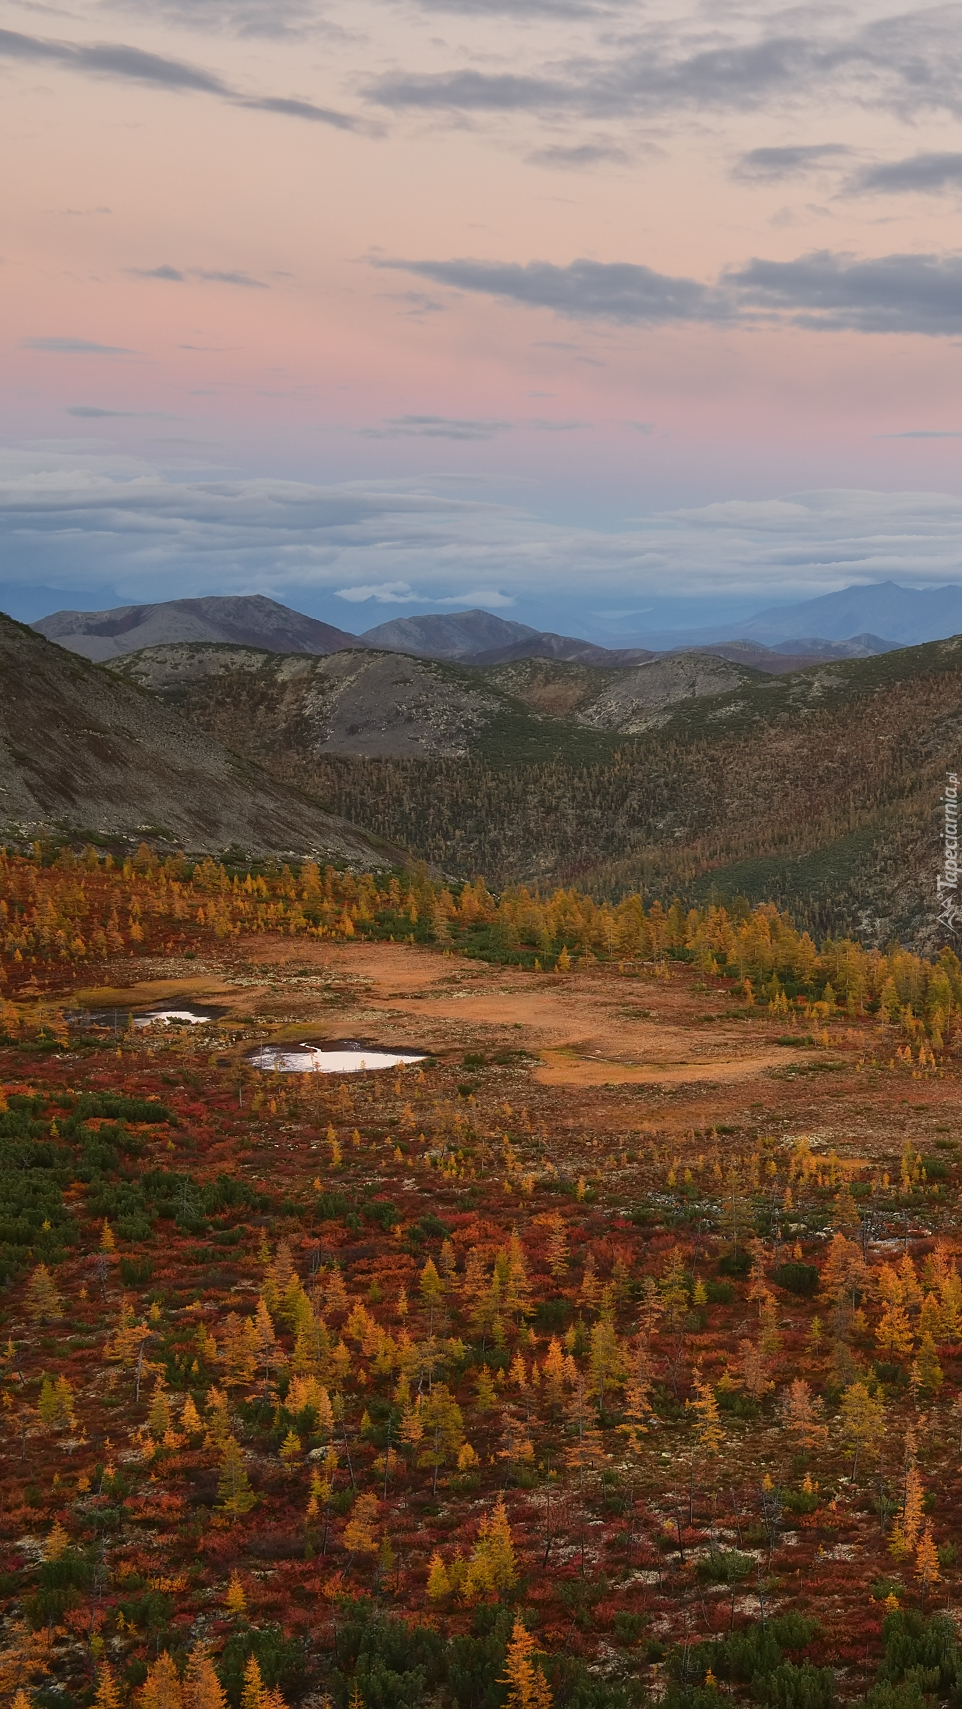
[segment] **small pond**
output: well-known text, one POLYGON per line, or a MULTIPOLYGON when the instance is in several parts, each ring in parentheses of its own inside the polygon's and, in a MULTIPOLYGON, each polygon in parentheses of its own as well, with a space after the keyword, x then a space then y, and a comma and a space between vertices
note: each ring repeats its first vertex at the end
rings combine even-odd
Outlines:
POLYGON ((289 1046, 264 1046, 253 1053, 248 1059, 253 1066, 265 1070, 286 1073, 350 1073, 404 1066, 424 1060, 427 1053, 412 1049, 387 1047, 350 1040, 338 1040, 316 1045, 303 1043, 289 1046))
POLYGON ((193 1005, 171 1006, 158 1005, 141 1010, 118 1006, 78 1010, 67 1013, 68 1024, 84 1031, 106 1030, 115 1034, 123 1033, 132 1027, 139 1031, 158 1025, 187 1026, 208 1024, 218 1019, 223 1011, 210 1008, 201 1008, 193 1005))

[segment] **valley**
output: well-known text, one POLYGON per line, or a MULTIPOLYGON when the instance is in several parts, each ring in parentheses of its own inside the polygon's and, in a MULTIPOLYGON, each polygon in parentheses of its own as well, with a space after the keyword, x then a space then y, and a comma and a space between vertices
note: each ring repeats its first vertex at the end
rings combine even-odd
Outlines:
POLYGON ((780 675, 765 675, 721 658, 686 653, 618 671, 538 658, 479 668, 348 650, 322 659, 289 658, 241 649, 172 646, 131 655, 119 666, 128 679, 158 695, 189 722, 322 800, 333 810, 457 877, 483 872, 493 885, 579 882, 612 897, 637 887, 661 897, 771 899, 789 908, 815 932, 849 934, 877 944, 895 939, 937 947, 931 898, 936 852, 935 803, 962 747, 961 653, 958 638, 861 659, 833 661, 780 675))

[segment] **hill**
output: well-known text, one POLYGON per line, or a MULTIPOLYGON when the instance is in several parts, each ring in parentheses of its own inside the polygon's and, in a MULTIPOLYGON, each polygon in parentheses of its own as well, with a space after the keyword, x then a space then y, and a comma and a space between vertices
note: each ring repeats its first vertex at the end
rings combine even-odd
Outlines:
POLYGON ((190 726, 135 687, 47 641, 30 629, 0 614, 0 838, 21 842, 65 829, 101 840, 150 838, 200 852, 236 847, 263 854, 295 852, 367 866, 382 865, 396 854, 341 819, 324 812, 315 801, 211 741, 208 733, 190 726))
POLYGON ((375 758, 480 756, 498 765, 537 760, 563 752, 571 759, 604 758, 611 750, 610 737, 656 726, 679 700, 749 685, 757 673, 700 652, 653 659, 634 669, 603 669, 527 658, 486 670, 392 653, 345 651, 322 658, 282 657, 262 650, 194 645, 152 648, 119 661, 114 668, 226 742, 273 763, 281 753, 297 756, 348 755, 375 758))
POLYGON ((526 658, 540 658, 618 668, 642 663, 657 655, 648 649, 609 649, 575 637, 564 636, 551 632, 543 632, 506 645, 478 653, 469 661, 479 666, 511 662, 526 658))
POLYGON ((359 638, 363 644, 421 656, 457 661, 463 661, 483 652, 508 647, 515 643, 536 640, 540 632, 523 624, 500 618, 478 608, 462 612, 408 617, 391 620, 366 631, 359 638))
POLYGON ((937 811, 946 769, 955 769, 962 742, 962 638, 857 659, 833 661, 776 677, 700 653, 679 654, 625 670, 529 659, 484 669, 348 653, 307 661, 200 648, 162 649, 125 661, 123 668, 216 738, 250 754, 358 821, 454 874, 484 873, 492 884, 579 882, 600 895, 631 891, 697 900, 714 895, 783 902, 815 931, 853 932, 871 943, 897 938, 930 948, 935 930, 934 877, 939 858, 937 811), (368 707, 368 728, 351 707, 368 707), (373 706, 375 672, 383 701, 373 706))
POLYGON ((261 595, 238 597, 212 597, 127 606, 99 612, 61 610, 31 625, 38 633, 92 660, 103 661, 152 645, 196 641, 260 646, 274 652, 324 654, 356 643, 356 638, 344 631, 304 615, 261 595))

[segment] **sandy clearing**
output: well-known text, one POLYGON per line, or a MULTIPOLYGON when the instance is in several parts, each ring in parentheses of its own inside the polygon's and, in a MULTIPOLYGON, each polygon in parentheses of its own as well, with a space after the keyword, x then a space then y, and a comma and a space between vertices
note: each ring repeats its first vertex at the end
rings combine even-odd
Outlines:
MULTIPOLYGON (((537 974, 401 944, 352 944, 254 939, 239 945, 252 962, 286 971, 292 966, 315 968, 329 979, 343 977, 357 987, 356 1004, 349 999, 336 1018, 328 1012, 300 1023, 305 1035, 316 1028, 332 1037, 361 1032, 384 1043, 408 1041, 438 1051, 465 1047, 466 1034, 474 1048, 522 1047, 542 1059, 532 1076, 544 1085, 597 1087, 622 1084, 680 1085, 748 1081, 774 1068, 802 1064, 798 1050, 770 1046, 760 1050, 758 1036, 723 1023, 709 1033, 692 1026, 685 1011, 691 998, 678 981, 646 980, 641 989, 632 981, 614 994, 611 970, 577 969, 568 976, 537 974)), ((277 1036, 299 1030, 288 1022, 277 1036)))
POLYGON ((544 1052, 545 1063, 534 1071, 534 1078, 545 1085, 575 1085, 598 1086, 607 1084, 652 1083, 680 1085, 695 1082, 719 1082, 750 1078, 774 1067, 798 1061, 798 1053, 788 1050, 749 1054, 742 1057, 714 1059, 708 1062, 691 1061, 666 1065, 650 1064, 627 1064, 606 1060, 588 1060, 559 1053, 544 1052))

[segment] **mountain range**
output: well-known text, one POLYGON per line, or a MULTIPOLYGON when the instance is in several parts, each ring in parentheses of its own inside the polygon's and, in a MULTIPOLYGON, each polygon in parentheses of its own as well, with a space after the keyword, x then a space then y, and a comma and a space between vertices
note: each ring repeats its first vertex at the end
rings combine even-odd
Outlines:
MULTIPOLYGON (((93 612, 61 610, 31 625, 44 637, 99 663, 153 646, 197 642, 251 646, 279 653, 324 655, 360 647, 458 663, 496 664, 530 656, 628 669, 667 651, 703 649, 776 673, 833 656, 868 656, 898 644, 866 629, 839 639, 780 639, 773 648, 748 634, 734 639, 723 633, 703 641, 698 633, 665 647, 606 648, 588 640, 535 629, 479 609, 394 619, 356 635, 295 611, 262 595, 186 599, 93 612)), ((813 616, 810 605, 798 608, 806 620, 813 616)))
MULTIPOLYGON (((819 614, 803 607, 808 632, 762 644, 750 638, 677 649, 607 649, 474 612, 401 619, 356 638, 258 598, 127 608, 114 638, 126 643, 169 617, 228 630, 230 639, 171 640, 93 664, 8 619, 0 620, 0 833, 20 841, 41 834, 155 839, 193 849, 310 850, 359 865, 412 855, 455 878, 483 872, 494 886, 579 883, 600 896, 641 888, 649 898, 745 898, 783 904, 814 933, 935 947, 938 799, 962 748, 962 637, 900 647, 862 629, 845 641, 808 638, 819 614), (268 643, 236 639, 268 630, 268 643), (455 658, 429 656, 443 645, 455 658)), ((853 599, 837 620, 866 620, 866 606, 853 599)))

